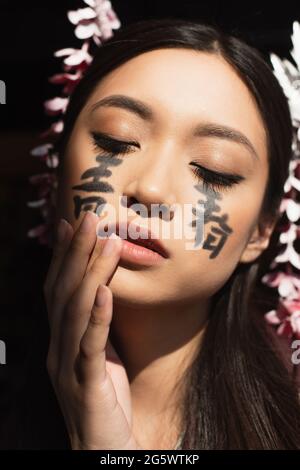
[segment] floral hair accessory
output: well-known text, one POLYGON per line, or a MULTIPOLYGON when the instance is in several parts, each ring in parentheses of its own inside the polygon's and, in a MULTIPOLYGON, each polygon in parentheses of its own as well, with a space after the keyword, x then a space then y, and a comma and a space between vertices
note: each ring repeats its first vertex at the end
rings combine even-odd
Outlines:
MULTIPOLYGON (((299 195, 300 191, 300 26, 299 22, 294 22, 292 40, 293 48, 290 52, 295 65, 285 59, 281 60, 272 52, 270 56, 275 75, 282 87, 289 103, 293 123, 294 133, 292 148, 293 157, 289 167, 289 175, 284 187, 284 196, 280 205, 281 220, 286 219, 287 223, 279 225, 280 234, 279 242, 282 247, 282 251, 273 261, 270 266, 270 272, 261 278, 262 282, 271 287, 277 288, 279 297, 278 308, 266 313, 265 317, 267 322, 277 327, 277 334, 291 338, 300 338, 300 256, 296 248, 296 244, 299 239, 300 229, 299 225, 300 213, 299 195)), ((57 51, 54 55, 62 60, 62 72, 51 77, 48 81, 62 86, 62 96, 51 99, 44 103, 46 113, 57 118, 49 129, 40 136, 44 138, 54 138, 64 130, 63 116, 67 108, 70 96, 92 61, 92 56, 89 51, 92 43, 100 47, 105 40, 113 36, 113 30, 119 28, 121 24, 113 9, 109 0, 84 0, 86 7, 67 13, 68 19, 75 27, 75 36, 82 41, 81 49, 68 48, 57 51)), ((31 176, 28 181, 37 186, 38 199, 27 203, 29 207, 39 210, 42 216, 43 223, 29 230, 28 236, 37 238, 40 243, 51 247, 53 242, 52 238, 55 209, 55 192, 57 185, 56 169, 59 163, 59 155, 55 152, 53 143, 45 143, 31 150, 32 155, 42 160, 48 169, 43 173, 31 176)))
MULTIPOLYGON (((83 76, 93 58, 89 51, 93 43, 100 47, 104 41, 113 36, 113 30, 120 28, 121 24, 113 9, 109 0, 83 0, 87 6, 67 13, 68 19, 75 27, 75 36, 82 41, 81 49, 67 48, 55 52, 54 56, 62 59, 62 72, 49 78, 50 83, 62 85, 62 96, 47 100, 44 104, 46 114, 56 119, 49 129, 41 134, 41 138, 50 140, 58 136, 63 130, 64 126, 63 117, 68 105, 69 97, 83 76)), ((59 155, 55 153, 53 144, 47 142, 33 149, 31 155, 38 158, 44 162, 47 168, 44 173, 31 176, 29 182, 37 187, 37 200, 26 203, 30 207, 39 210, 42 217, 43 223, 29 230, 27 235, 38 239, 39 243, 51 247, 53 243, 52 239, 55 209, 55 194, 57 186, 57 176, 55 170, 59 163, 59 155)))
POLYGON ((299 224, 300 216, 300 204, 299 200, 300 192, 300 26, 299 22, 293 22, 293 28, 292 41, 293 47, 290 53, 296 65, 286 59, 282 60, 272 52, 270 55, 275 75, 281 85, 289 103, 293 126, 292 159, 289 166, 289 175, 285 183, 283 197, 280 208, 281 217, 280 221, 288 221, 281 224, 279 241, 282 248, 281 252, 273 261, 269 267, 273 270, 261 278, 262 282, 271 287, 277 288, 279 299, 277 309, 267 312, 265 316, 268 323, 276 326, 278 335, 294 339, 300 339, 300 257, 299 251, 300 228, 299 224))

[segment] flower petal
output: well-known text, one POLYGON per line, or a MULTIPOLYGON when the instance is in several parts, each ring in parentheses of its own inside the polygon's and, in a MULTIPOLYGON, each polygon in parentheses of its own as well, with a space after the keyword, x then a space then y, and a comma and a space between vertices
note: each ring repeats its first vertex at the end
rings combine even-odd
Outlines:
POLYGON ((87 20, 92 19, 96 17, 96 13, 92 8, 88 7, 80 9, 79 9, 75 11, 68 11, 67 16, 70 22, 75 25, 78 25, 79 22, 83 20, 87 20))
POLYGON ((53 145, 51 144, 44 144, 37 147, 36 147, 30 151, 31 155, 38 157, 45 157, 53 147, 53 145))
POLYGON ((27 206, 31 208, 38 208, 42 206, 46 203, 46 199, 45 198, 35 201, 29 201, 27 202, 27 206))
POLYGON ((276 310, 273 310, 266 313, 265 316, 266 321, 270 324, 277 325, 281 323, 281 321, 277 314, 276 310))
POLYGON ((300 204, 295 201, 291 199, 290 198, 287 202, 286 211, 288 219, 292 222, 296 222, 299 219, 300 215, 300 204))
POLYGON ((84 40, 84 39, 91 38, 94 34, 97 35, 99 34, 99 29, 98 29, 96 24, 94 23, 89 23, 91 24, 83 25, 79 24, 76 28, 75 30, 75 34, 77 38, 84 40))
POLYGON ((31 229, 27 232, 27 236, 31 238, 38 237, 43 234, 44 234, 47 229, 47 225, 45 224, 41 224, 31 229))

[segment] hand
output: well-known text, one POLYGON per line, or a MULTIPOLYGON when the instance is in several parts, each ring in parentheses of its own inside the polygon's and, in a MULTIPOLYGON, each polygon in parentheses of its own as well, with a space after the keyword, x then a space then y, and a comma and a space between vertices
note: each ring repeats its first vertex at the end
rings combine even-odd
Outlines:
POLYGON ((95 213, 87 212, 75 234, 71 225, 65 220, 60 221, 52 258, 44 285, 44 291, 50 326, 50 343, 47 358, 47 368, 64 417, 70 439, 72 449, 140 449, 132 433, 132 414, 130 388, 126 371, 108 337, 113 308, 112 293, 107 284, 115 272, 120 256, 123 241, 117 236, 109 240, 100 239, 96 233, 96 225, 99 220, 95 213))

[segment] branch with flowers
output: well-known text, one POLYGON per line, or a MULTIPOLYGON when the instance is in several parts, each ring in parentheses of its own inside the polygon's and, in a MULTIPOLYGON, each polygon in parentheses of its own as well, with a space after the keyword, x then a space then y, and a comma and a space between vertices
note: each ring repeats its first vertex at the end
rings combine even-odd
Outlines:
POLYGON ((297 251, 296 244, 300 237, 300 204, 299 200, 300 192, 300 26, 299 22, 293 22, 293 28, 292 41, 293 47, 290 53, 296 65, 286 59, 282 60, 275 54, 271 53, 270 57, 276 77, 281 85, 289 103, 294 131, 292 144, 293 158, 289 167, 289 175, 284 187, 284 196, 281 203, 280 212, 287 222, 282 228, 279 241, 283 248, 282 252, 275 258, 270 267, 273 271, 263 276, 262 282, 277 289, 279 296, 278 308, 266 313, 265 317, 268 323, 276 326, 278 335, 293 339, 300 339, 300 255, 297 251))
POLYGON ((104 41, 113 36, 113 30, 120 28, 121 24, 109 0, 83 0, 87 6, 67 13, 68 20, 75 26, 74 34, 82 43, 81 48, 66 48, 55 52, 54 56, 62 59, 62 72, 49 78, 50 83, 62 86, 62 95, 45 101, 44 106, 46 114, 55 118, 49 129, 41 134, 41 138, 50 140, 31 150, 31 155, 43 161, 46 166, 46 171, 41 174, 34 175, 29 178, 30 183, 36 186, 37 194, 37 200, 27 202, 28 207, 39 210, 42 217, 43 223, 31 229, 27 233, 28 237, 35 238, 42 244, 52 247, 53 228, 55 209, 55 195, 57 183, 56 169, 59 163, 59 156, 54 150, 54 146, 51 140, 56 138, 63 130, 64 125, 63 118, 67 108, 70 96, 92 61, 92 56, 89 51, 93 43, 100 47, 104 41))

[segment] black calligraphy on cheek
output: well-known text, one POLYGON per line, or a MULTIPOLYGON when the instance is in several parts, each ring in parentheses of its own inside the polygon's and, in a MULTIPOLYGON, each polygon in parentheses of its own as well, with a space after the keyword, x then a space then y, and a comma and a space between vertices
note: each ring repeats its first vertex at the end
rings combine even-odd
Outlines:
MULTIPOLYGON (((81 180, 86 180, 86 182, 73 186, 72 189, 84 192, 113 193, 114 191, 113 187, 108 182, 100 180, 103 178, 109 178, 113 173, 107 168, 111 166, 115 167, 122 163, 122 159, 115 156, 107 155, 97 155, 96 160, 99 164, 98 166, 90 168, 81 175, 81 180)), ((100 205, 107 202, 105 198, 101 196, 91 196, 83 197, 80 195, 75 195, 73 199, 74 203, 74 213, 76 218, 78 218, 81 211, 86 211, 91 210, 97 213, 97 210, 100 205)))
MULTIPOLYGON (((215 225, 212 226, 203 244, 202 248, 211 251, 209 258, 213 258, 217 257, 224 245, 229 235, 233 232, 227 223, 228 218, 228 214, 214 214, 216 213, 220 213, 221 207, 215 202, 218 200, 222 200, 222 195, 218 192, 210 188, 204 189, 203 184, 198 184, 193 187, 206 196, 206 200, 199 199, 197 202, 203 204, 204 214, 197 209, 197 207, 192 209, 193 214, 197 217, 203 216, 205 226, 209 222, 215 222, 215 225)), ((202 241, 203 233, 203 223, 197 223, 197 220, 193 220, 190 225, 196 227, 195 247, 202 241)))

